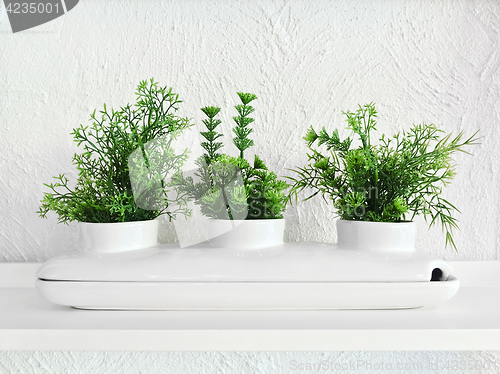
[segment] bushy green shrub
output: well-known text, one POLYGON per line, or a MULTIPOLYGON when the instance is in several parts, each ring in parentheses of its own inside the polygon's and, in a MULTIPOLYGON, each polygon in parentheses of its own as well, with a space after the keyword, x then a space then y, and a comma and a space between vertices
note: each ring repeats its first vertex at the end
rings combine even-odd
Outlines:
POLYGON ((83 152, 74 155, 73 162, 79 172, 75 187, 70 187, 68 178, 64 174, 54 177, 58 182, 45 184, 51 191, 45 193, 38 214, 45 219, 49 210, 57 213, 60 222, 66 223, 72 221, 100 223, 139 221, 153 219, 165 213, 172 219, 178 213, 189 214, 179 196, 173 200, 167 197, 164 176, 165 172, 178 170, 187 157, 187 152, 175 155, 162 138, 167 139, 166 143, 174 140, 178 133, 191 126, 187 118, 180 118, 174 114, 181 102, 171 88, 161 87, 153 79, 140 82, 136 91, 137 101, 135 106, 127 105, 118 110, 108 109, 104 104, 104 109, 97 114, 95 110, 91 117, 91 125, 77 127, 72 133, 75 143, 83 148, 83 152), (129 162, 137 166, 140 162, 145 163, 145 167, 135 167, 132 180, 129 162), (175 209, 169 209, 170 203, 175 203, 175 209))
POLYGON ((441 136, 443 132, 434 125, 420 124, 389 138, 383 134, 378 145, 371 144, 370 131, 375 130, 377 114, 374 103, 362 106, 355 112, 345 112, 349 129, 358 136, 361 145, 355 148, 351 147, 354 139, 350 136, 341 141, 337 129, 330 134, 324 128, 318 132, 311 127, 304 138, 311 152, 307 155, 309 162, 307 166, 296 169, 297 177, 291 178, 294 183, 290 192, 297 200, 297 193, 309 187, 316 191, 304 200, 320 194, 331 199, 340 219, 347 220, 386 222, 396 222, 408 219, 412 220, 417 215, 422 214, 426 220, 430 218, 430 227, 439 219, 446 233, 446 245, 450 244, 456 249, 452 234, 453 229, 458 228, 457 219, 452 216, 452 211, 459 211, 454 205, 441 196, 442 188, 452 181, 455 174, 455 165, 451 156, 459 151, 465 153, 465 147, 476 144, 475 134, 465 140, 463 131, 452 139, 451 134, 441 136), (314 144, 326 148, 326 152, 313 148, 314 144))

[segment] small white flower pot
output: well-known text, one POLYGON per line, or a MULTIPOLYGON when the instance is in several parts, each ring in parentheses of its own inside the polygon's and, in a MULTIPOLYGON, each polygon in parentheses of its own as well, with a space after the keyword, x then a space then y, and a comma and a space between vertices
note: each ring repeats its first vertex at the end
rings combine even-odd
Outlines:
POLYGON ((78 225, 81 244, 81 249, 86 252, 105 253, 113 253, 124 252, 151 247, 157 245, 158 241, 158 220, 149 220, 147 221, 140 221, 120 223, 86 223, 80 222, 78 225))
POLYGON ((262 249, 277 246, 283 244, 283 237, 285 226, 285 219, 240 220, 214 220, 209 220, 209 244, 214 247, 232 248, 239 249, 262 249))
POLYGON ((388 222, 373 222, 357 221, 337 220, 338 247, 362 250, 381 251, 386 251, 391 252, 395 251, 404 252, 410 252, 415 250, 416 228, 416 223, 407 221, 390 223, 388 222))

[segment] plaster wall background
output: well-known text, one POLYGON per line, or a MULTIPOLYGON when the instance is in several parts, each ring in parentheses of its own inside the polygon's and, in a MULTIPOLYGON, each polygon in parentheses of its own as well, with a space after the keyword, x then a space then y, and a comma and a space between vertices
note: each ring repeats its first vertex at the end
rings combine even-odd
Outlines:
MULTIPOLYGON (((200 126, 203 115, 199 108, 206 105, 220 105, 228 153, 235 150, 228 142, 238 91, 253 92, 260 98, 255 103, 254 150, 279 175, 290 175, 289 168, 306 164, 306 148, 302 138, 309 126, 341 129, 341 134, 347 135, 342 111, 356 109, 358 104, 377 103, 379 132, 392 134, 416 123, 435 123, 447 132, 472 134, 479 128, 482 144, 471 149, 472 155, 458 154, 457 178, 444 192, 463 212, 458 216, 461 231, 454 234, 458 252, 445 248, 440 226, 428 230, 424 220, 420 220, 417 247, 447 259, 499 260, 499 199, 500 79, 500 3, 494 0, 457 1, 306 1, 302 0, 214 1, 81 1, 71 12, 43 26, 16 34, 9 32, 5 10, 0 8, 0 190, 3 198, 0 207, 0 262, 43 261, 76 245, 76 225, 59 225, 54 215, 44 221, 35 214, 46 183, 61 172, 74 180, 77 176, 70 160, 77 148, 70 134, 73 128, 86 123, 92 110, 102 108, 102 104, 117 107, 133 101, 137 82, 152 77, 163 85, 171 85, 184 101, 179 112, 200 126)), ((332 207, 316 198, 287 211, 287 240, 336 241, 332 207)), ((270 372, 258 362, 269 360, 277 367, 292 357, 306 360, 310 353, 254 353, 213 354, 214 360, 227 360, 229 372, 254 359, 257 364, 246 372, 270 372)), ((44 370, 41 363, 53 360, 59 365, 83 365, 78 353, 33 354, 2 353, 0 359, 44 370)), ((136 355, 95 354, 92 359, 101 362, 100 372, 119 372, 105 365, 135 365, 142 360, 146 372, 153 354, 136 355)), ((196 354, 182 353, 160 356, 172 365, 196 361, 196 354)), ((385 353, 383 357, 395 359, 404 353, 385 353)), ((196 144, 197 127, 193 129, 192 146, 196 144)), ((468 358, 466 353, 445 353, 468 358)), ((429 359, 438 353, 420 354, 429 359)), ((486 359, 486 353, 473 353, 486 359)), ((165 241, 173 238, 164 232, 165 241)), ((367 353, 359 357, 374 357, 367 353)))
POLYGON ((55 373, 84 374, 106 373, 113 374, 138 374, 142 373, 167 374, 199 373, 208 374, 233 373, 238 374, 343 373, 370 374, 368 373, 441 374, 468 373, 466 374, 498 373, 499 354, 491 352, 444 352, 346 352, 13 352, 1 355, 0 373, 12 373, 29 374, 36 373, 51 374, 55 373), (461 371, 457 368, 465 363, 467 370, 461 371), (315 365, 321 369, 315 371, 315 365))

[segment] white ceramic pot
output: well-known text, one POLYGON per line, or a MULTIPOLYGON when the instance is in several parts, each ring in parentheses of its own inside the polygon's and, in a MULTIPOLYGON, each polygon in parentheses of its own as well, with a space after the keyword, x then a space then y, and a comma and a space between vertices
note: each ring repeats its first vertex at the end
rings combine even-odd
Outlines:
POLYGON ((214 220, 209 220, 209 242, 211 246, 217 247, 243 249, 260 249, 277 246, 283 244, 283 237, 285 225, 285 219, 240 220, 214 220))
POLYGON ((149 220, 147 221, 140 221, 120 223, 79 223, 78 228, 83 251, 87 252, 104 253, 115 253, 135 250, 155 246, 158 242, 158 220, 149 220))
POLYGON ((374 222, 356 221, 338 220, 337 224, 338 246, 344 248, 349 248, 362 250, 411 252, 415 250, 416 226, 415 222, 396 222, 392 223, 384 222, 374 222))

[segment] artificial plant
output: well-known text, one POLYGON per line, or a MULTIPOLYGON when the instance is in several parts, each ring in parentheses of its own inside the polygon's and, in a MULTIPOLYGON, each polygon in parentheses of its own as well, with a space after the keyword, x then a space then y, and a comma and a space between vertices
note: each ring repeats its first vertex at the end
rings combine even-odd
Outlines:
POLYGON ((255 120, 249 116, 254 110, 250 103, 257 98, 254 94, 238 92, 241 104, 235 106, 239 116, 232 117, 236 124, 232 130, 235 135, 232 141, 240 153, 235 157, 219 152, 223 145, 219 140, 223 135, 216 131, 221 121, 215 118, 220 111, 219 107, 211 106, 200 108, 207 117, 203 122, 207 130, 199 132, 205 140, 201 144, 205 152, 197 161, 198 167, 195 177, 179 177, 175 183, 183 185, 183 190, 188 192, 205 216, 216 219, 282 219, 287 197, 284 191, 288 188, 288 184, 283 180, 279 180, 274 172, 268 170, 264 162, 256 154, 251 163, 245 157, 245 151, 255 143, 249 137, 253 130, 249 125, 255 120))
POLYGON ((80 125, 71 133, 78 146, 83 148, 83 152, 74 154, 73 163, 79 172, 76 184, 73 188, 64 174, 54 177, 57 182, 44 185, 51 190, 45 193, 38 214, 45 219, 49 210, 57 213, 60 222, 67 223, 71 221, 103 223, 151 220, 165 213, 172 219, 178 213, 189 214, 184 203, 183 196, 168 194, 164 179, 166 173, 173 173, 178 170, 187 157, 187 151, 177 154, 172 150, 171 143, 180 132, 191 126, 187 118, 180 118, 174 114, 181 102, 171 88, 161 87, 152 79, 148 81, 141 81, 136 90, 137 102, 133 107, 129 104, 116 110, 105 107, 97 115, 95 110, 91 115, 91 125, 87 126, 80 125))
POLYGON ((345 220, 387 222, 399 222, 407 219, 412 220, 417 215, 423 215, 430 227, 439 220, 446 234, 446 244, 456 249, 452 233, 454 229, 458 229, 457 219, 452 216, 453 211, 458 211, 457 207, 441 196, 442 188, 451 182, 455 174, 455 165, 451 156, 458 151, 467 153, 464 147, 476 144, 475 134, 465 140, 463 131, 452 139, 451 134, 442 136, 443 132, 433 124, 418 124, 389 138, 382 134, 379 144, 372 144, 370 136, 376 129, 377 112, 374 103, 359 107, 355 112, 342 112, 347 118, 348 128, 358 137, 361 144, 354 148, 352 135, 341 140, 337 129, 330 134, 323 127, 318 133, 311 125, 304 139, 311 152, 307 154, 309 162, 307 166, 296 168, 297 177, 292 177, 293 184, 290 195, 297 199, 297 194, 308 187, 316 191, 304 200, 311 198, 319 193, 330 198, 340 219, 345 220), (322 145, 328 153, 318 150, 322 145))

